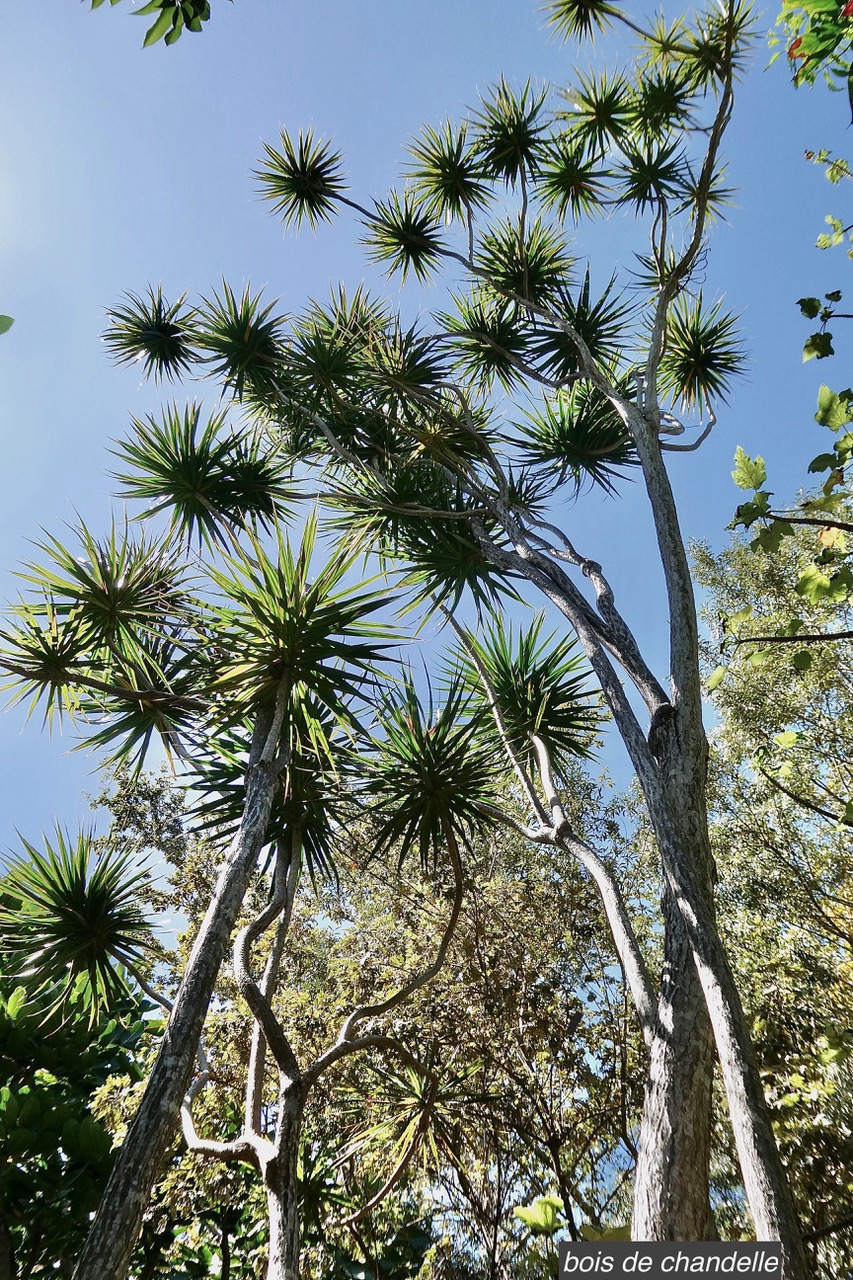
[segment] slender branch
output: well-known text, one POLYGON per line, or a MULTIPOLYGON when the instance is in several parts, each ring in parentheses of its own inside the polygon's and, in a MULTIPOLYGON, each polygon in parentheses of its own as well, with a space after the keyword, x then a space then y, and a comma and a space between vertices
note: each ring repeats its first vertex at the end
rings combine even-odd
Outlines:
MULTIPOLYGON (((294 828, 291 833, 291 849, 284 894, 284 903, 260 986, 261 996, 269 1003, 273 994, 277 980, 286 937, 289 927, 301 869, 301 840, 298 829, 294 828)), ((259 1136, 267 1042, 260 1021, 254 1018, 247 1076, 244 1116, 244 1127, 247 1133, 253 1133, 259 1136)), ((283 860, 283 842, 279 840, 277 858, 283 860)))
POLYGON ((816 644, 853 639, 853 631, 841 631, 833 633, 797 633, 790 635, 745 636, 736 638, 734 643, 736 647, 748 644, 816 644))
POLYGON ((352 1055, 373 1048, 383 1048, 394 1052, 407 1065, 420 1074, 424 1074, 424 1065, 401 1042, 391 1036, 371 1033, 355 1039, 340 1039, 303 1072, 302 1080, 308 1088, 314 1085, 330 1066, 352 1055))
POLYGON ((695 440, 688 444, 673 444, 663 441, 661 443, 661 449, 670 452, 679 452, 683 453, 692 452, 698 450, 708 437, 716 424, 717 419, 715 413, 711 409, 708 422, 703 430, 695 440))
POLYGON ((799 795, 790 790, 782 783, 763 768, 759 766, 759 771, 766 780, 776 789, 800 806, 832 822, 853 827, 853 820, 848 819, 842 814, 834 813, 799 795))
MULTIPOLYGON (((284 911, 288 901, 289 866, 277 857, 273 880, 273 896, 265 908, 246 926, 238 933, 233 950, 234 977, 240 992, 258 1023, 280 1070, 293 1081, 300 1077, 299 1065, 292 1048, 268 1000, 252 977, 250 967, 250 950, 253 943, 284 911)), ((267 738, 267 748, 272 737, 267 738)))
POLYGON ((530 777, 513 746, 494 690, 489 679, 488 674, 471 637, 457 622, 451 612, 439 603, 438 607, 450 624, 469 656, 481 682, 505 751, 530 805, 542 822, 546 821, 546 813, 537 795, 530 777))
POLYGON ((451 913, 441 939, 435 960, 428 968, 415 976, 385 1000, 372 1005, 363 1005, 354 1010, 346 1020, 338 1038, 338 1045, 351 1040, 354 1029, 362 1020, 381 1016, 395 1007, 436 976, 442 967, 459 918, 463 895, 463 874, 459 853, 453 833, 445 822, 445 837, 454 878, 454 894, 451 913))
POLYGON ((849 1213, 828 1226, 807 1231, 803 1233, 803 1237, 804 1242, 814 1242, 853 1225, 853 1213, 849 1213))
POLYGON ((778 520, 782 522, 821 528, 831 528, 853 533, 853 523, 837 520, 828 513, 825 519, 814 517, 798 516, 782 512, 768 511, 765 518, 778 520))

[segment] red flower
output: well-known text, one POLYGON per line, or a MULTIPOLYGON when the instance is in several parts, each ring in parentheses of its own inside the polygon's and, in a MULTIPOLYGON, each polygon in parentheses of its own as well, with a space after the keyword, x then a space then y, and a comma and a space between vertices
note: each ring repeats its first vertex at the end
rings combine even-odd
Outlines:
POLYGON ((842 19, 848 19, 853 17, 853 0, 847 0, 847 2, 843 7, 840 15, 842 19))
MULTIPOLYGON (((803 42, 803 37, 800 36, 795 39, 789 47, 787 53, 788 58, 792 60, 799 58, 805 57, 806 55, 798 52, 799 49, 803 42)), ((853 4, 853 0, 849 0, 851 4, 853 4)))

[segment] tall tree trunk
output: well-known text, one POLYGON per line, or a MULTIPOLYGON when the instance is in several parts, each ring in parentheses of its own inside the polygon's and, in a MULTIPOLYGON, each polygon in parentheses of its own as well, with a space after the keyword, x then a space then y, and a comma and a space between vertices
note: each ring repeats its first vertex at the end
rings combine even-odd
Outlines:
POLYGON ((306 1093, 304 1088, 292 1085, 281 1092, 275 1145, 277 1154, 264 1165, 264 1183, 266 1188, 270 1237, 268 1267, 265 1280, 299 1280, 299 1225, 297 1168, 299 1144, 304 1112, 306 1093))
POLYGON ((75 1271, 75 1280, 125 1280, 130 1260, 151 1193, 179 1119, 180 1106, 190 1084, 196 1052, 213 989, 252 872, 265 839, 274 792, 280 769, 265 746, 273 724, 272 710, 260 713, 253 738, 243 819, 222 866, 210 904, 193 947, 145 1092, 117 1156, 103 1197, 75 1271))
POLYGON ((714 1048, 711 1027, 684 925, 671 894, 664 891, 665 950, 657 1024, 651 1048, 635 1177, 632 1240, 706 1240, 713 1234, 709 1202, 709 1166, 714 1048))

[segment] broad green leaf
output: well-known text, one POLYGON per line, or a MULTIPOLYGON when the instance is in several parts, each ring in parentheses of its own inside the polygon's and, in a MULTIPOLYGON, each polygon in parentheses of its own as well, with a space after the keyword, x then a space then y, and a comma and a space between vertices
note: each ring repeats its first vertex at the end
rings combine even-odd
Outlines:
POLYGON ((565 1224, 559 1215, 563 1207, 562 1200, 556 1196, 543 1196, 534 1200, 531 1206, 527 1207, 520 1206, 513 1208, 514 1215, 526 1225, 534 1234, 552 1235, 565 1224))
POLYGON ((149 47, 163 37, 172 29, 172 13, 168 10, 163 10, 159 16, 146 33, 143 43, 143 47, 149 47))
POLYGON ((788 749, 794 746, 801 735, 796 731, 788 730, 774 736, 773 740, 781 749, 788 749))
POLYGON ((822 385, 818 391, 817 412, 814 420, 836 432, 853 420, 853 412, 851 408, 851 401, 853 394, 849 388, 839 393, 834 392, 827 385, 822 385))
POLYGON ((14 1021, 25 1003, 26 999, 26 988, 23 986, 17 986, 6 1003, 6 1012, 8 1017, 14 1021))
POLYGON ((4 314, 0 314, 0 335, 4 334, 11 328, 14 323, 14 318, 4 314))
MULTIPOLYGON (((792 664, 795 669, 799 671, 803 671, 807 670, 812 666, 813 660, 813 654, 808 650, 800 650, 792 657, 792 664)), ((779 735, 785 737, 790 735, 779 735)))
POLYGON ((583 1240, 607 1242, 630 1241, 630 1224, 619 1225, 611 1227, 596 1227, 591 1224, 584 1224, 579 1231, 583 1240))
POLYGON ((821 303, 819 299, 815 297, 805 297, 798 300, 798 305, 803 315, 808 318, 813 319, 817 317, 821 309, 821 303))
POLYGON ((712 673, 708 680, 706 688, 708 693, 712 692, 721 684, 727 673, 728 667, 719 664, 712 673))
POLYGON ((803 363, 813 358, 822 359, 835 354, 832 344, 832 334, 828 332, 818 332, 811 335, 804 344, 803 351, 803 363))
POLYGON ((753 459, 738 445, 735 455, 735 467, 732 476, 736 484, 743 489, 753 489, 758 490, 767 479, 765 461, 759 456, 753 459))
POLYGON ((837 456, 833 453, 824 453, 819 455, 810 462, 808 468, 808 473, 818 473, 833 469, 837 463, 837 456))

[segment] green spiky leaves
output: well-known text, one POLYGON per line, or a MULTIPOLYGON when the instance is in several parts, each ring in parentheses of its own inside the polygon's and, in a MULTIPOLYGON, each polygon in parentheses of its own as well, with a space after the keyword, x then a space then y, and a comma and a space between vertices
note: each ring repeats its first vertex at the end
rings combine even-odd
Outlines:
POLYGON ((694 301, 684 294, 674 306, 669 321, 667 344, 660 366, 660 384, 662 391, 688 407, 704 411, 714 399, 725 401, 735 377, 743 372, 745 365, 745 353, 737 331, 737 317, 732 313, 723 311, 721 301, 706 309, 701 291, 694 301))
POLYGON ((224 540, 227 531, 249 524, 265 528, 284 515, 289 496, 281 462, 262 450, 258 434, 237 434, 228 429, 225 414, 215 414, 203 425, 200 405, 190 405, 181 413, 176 406, 166 409, 161 422, 133 420, 134 436, 119 443, 113 452, 128 469, 116 474, 128 495, 149 504, 145 516, 168 510, 172 527, 187 538, 210 544, 224 540))
POLYGON ((562 773, 571 759, 590 757, 601 720, 599 700, 591 685, 589 668, 575 641, 542 635, 544 615, 540 614, 517 631, 499 619, 490 626, 482 640, 467 635, 466 646, 455 653, 464 684, 484 711, 483 721, 497 750, 502 743, 489 705, 493 696, 514 753, 530 772, 535 772, 536 755, 532 738, 537 737, 544 743, 556 773, 562 773))
POLYGON ((92 836, 83 832, 73 838, 57 828, 53 841, 45 840, 43 852, 24 840, 25 853, 14 860, 0 879, 0 949, 4 967, 49 1000, 51 1008, 59 1008, 72 999, 82 1000, 92 1023, 129 993, 129 985, 122 967, 136 962, 154 944, 150 927, 139 901, 148 881, 147 873, 134 868, 128 855, 110 849, 97 857, 92 836))
POLYGON ((166 302, 160 285, 155 289, 149 286, 146 295, 125 294, 125 303, 107 311, 109 326, 102 338, 115 362, 125 364, 142 363, 145 375, 156 379, 179 380, 188 373, 195 358, 193 343, 195 310, 185 305, 186 294, 172 304, 166 302))
POLYGON ((579 380, 553 398, 546 400, 536 412, 529 414, 521 428, 523 453, 531 464, 555 469, 561 483, 571 483, 578 494, 586 485, 597 485, 609 494, 615 493, 616 481, 627 469, 638 464, 635 449, 622 420, 609 400, 591 383, 579 380))
POLYGON ((282 129, 279 149, 264 144, 265 161, 255 175, 259 182, 262 197, 269 202, 286 227, 294 226, 298 228, 306 221, 313 230, 322 222, 331 221, 333 211, 346 189, 343 179, 340 153, 333 150, 330 143, 316 139, 310 129, 294 138, 282 129))
POLYGON ((425 706, 420 700, 410 676, 398 691, 386 698, 379 709, 374 758, 364 790, 376 815, 376 838, 379 849, 397 848, 401 862, 416 849, 424 866, 431 866, 442 848, 452 841, 463 846, 487 820, 484 807, 493 797, 495 759, 491 750, 484 750, 478 741, 478 720, 467 715, 467 697, 459 683, 452 683, 438 706, 430 695, 425 706))
POLYGON ((592 39, 597 33, 607 29, 620 12, 618 7, 600 0, 546 0, 544 7, 549 25, 564 40, 592 39))
POLYGON ((469 143, 467 125, 455 126, 448 120, 440 129, 424 128, 419 139, 411 145, 410 152, 415 163, 410 172, 414 192, 421 200, 429 213, 446 222, 454 218, 462 218, 489 205, 491 198, 490 186, 481 173, 475 148, 469 143))
POLYGON ((441 259, 443 247, 438 224, 427 206, 418 206, 408 191, 401 197, 395 192, 391 192, 387 200, 375 202, 374 215, 367 224, 367 230, 363 240, 372 261, 387 264, 388 275, 399 271, 404 281, 411 270, 420 281, 426 281, 441 259))

